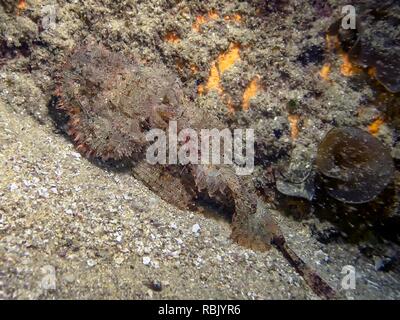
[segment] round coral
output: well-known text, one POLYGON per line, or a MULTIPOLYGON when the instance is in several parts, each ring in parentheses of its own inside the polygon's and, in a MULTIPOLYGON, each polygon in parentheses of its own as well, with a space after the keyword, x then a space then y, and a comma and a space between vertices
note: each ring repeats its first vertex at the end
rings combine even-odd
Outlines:
POLYGON ((358 204, 369 202, 377 197, 388 185, 393 180, 394 170, 394 164, 389 149, 379 140, 369 133, 361 129, 354 127, 343 127, 341 128, 335 128, 329 131, 319 146, 316 161, 317 168, 323 178, 324 186, 328 193, 334 198, 342 202, 358 204))

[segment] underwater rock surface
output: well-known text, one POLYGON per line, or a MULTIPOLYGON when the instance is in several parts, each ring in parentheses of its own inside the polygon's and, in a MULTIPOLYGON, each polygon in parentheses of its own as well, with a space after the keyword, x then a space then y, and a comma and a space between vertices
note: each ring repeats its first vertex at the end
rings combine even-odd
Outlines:
POLYGON ((344 30, 341 26, 342 18, 335 22, 329 29, 328 34, 339 36, 342 48, 348 53, 351 60, 363 68, 371 68, 370 72, 389 92, 396 93, 400 92, 400 4, 396 1, 385 1, 374 6, 376 7, 367 9, 364 13, 358 16, 356 30, 344 30))

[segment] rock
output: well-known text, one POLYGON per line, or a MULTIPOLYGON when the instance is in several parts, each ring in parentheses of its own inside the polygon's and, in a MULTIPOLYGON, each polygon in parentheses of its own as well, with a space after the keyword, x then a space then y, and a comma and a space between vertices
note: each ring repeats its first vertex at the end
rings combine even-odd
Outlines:
POLYGON ((146 295, 147 293, 147 295, 151 300, 153 297, 153 291, 151 290, 147 290, 146 295))
POLYGON ((150 257, 147 256, 142 258, 144 259, 142 260, 144 265, 149 265, 151 261, 150 257))
POLYGON ((201 228, 199 224, 194 224, 192 227, 192 232, 197 234, 200 230, 201 228))
POLYGON ((12 192, 18 189, 18 187, 15 183, 11 183, 9 186, 9 190, 12 192))
POLYGON ((395 263, 395 259, 392 257, 379 257, 375 256, 374 259, 375 270, 378 271, 387 272, 391 270, 395 263))
POLYGON ((311 202, 315 193, 314 179, 315 175, 312 169, 313 168, 312 164, 311 153, 302 146, 298 146, 293 150, 289 164, 277 172, 276 185, 278 191, 285 195, 295 197, 303 198, 311 202))
POLYGON ((88 259, 87 261, 87 265, 90 267, 92 267, 96 265, 97 264, 96 261, 95 261, 92 259, 88 259))
POLYGON ((47 188, 39 188, 38 193, 40 197, 44 198, 48 198, 49 196, 49 194, 47 188))
POLYGON ((314 196, 315 189, 314 188, 314 179, 307 179, 304 181, 300 183, 294 183, 287 181, 283 179, 277 179, 276 184, 277 190, 283 194, 289 196, 303 198, 311 202, 314 196))
POLYGON ((159 200, 157 198, 153 197, 152 196, 149 200, 149 207, 153 208, 157 206, 159 202, 159 200))
POLYGON ((310 227, 311 229, 311 233, 319 243, 327 244, 337 240, 340 236, 340 232, 336 229, 333 227, 326 228, 319 231, 315 225, 311 225, 310 227))
POLYGON ((120 256, 118 257, 117 257, 114 259, 115 263, 119 265, 123 263, 124 262, 124 258, 120 256))
POLYGON ((81 154, 77 152, 72 152, 70 153, 72 157, 73 156, 76 160, 77 159, 81 158, 81 154))
POLYGON ((342 127, 330 130, 318 147, 318 152, 316 160, 317 169, 321 176, 323 181, 323 186, 330 196, 342 202, 348 203, 359 204, 368 202, 376 198, 387 186, 393 180, 394 172, 394 164, 388 147, 368 132, 356 127, 342 127))
POLYGON ((318 251, 314 252, 314 256, 317 261, 318 264, 325 264, 329 262, 329 258, 328 254, 327 254, 321 250, 316 250, 318 251))
POLYGON ((150 282, 150 288, 154 291, 158 292, 162 291, 163 287, 161 281, 155 280, 150 282))
POLYGON ((63 278, 66 282, 71 283, 75 281, 75 276, 73 274, 69 273, 67 275, 66 273, 63 277, 63 278))
POLYGON ((117 233, 116 236, 115 240, 119 243, 122 241, 122 237, 123 237, 121 233, 117 233))
POLYGON ((397 41, 399 36, 398 29, 398 22, 400 18, 400 6, 398 1, 390 1, 384 5, 380 1, 376 5, 360 13, 357 17, 356 29, 352 29, 348 30, 341 28, 342 18, 334 22, 328 29, 328 34, 332 37, 337 37, 343 50, 348 54, 350 61, 358 66, 366 69, 369 68, 374 70, 373 74, 375 79, 379 81, 389 92, 394 93, 400 92, 400 47, 397 41))

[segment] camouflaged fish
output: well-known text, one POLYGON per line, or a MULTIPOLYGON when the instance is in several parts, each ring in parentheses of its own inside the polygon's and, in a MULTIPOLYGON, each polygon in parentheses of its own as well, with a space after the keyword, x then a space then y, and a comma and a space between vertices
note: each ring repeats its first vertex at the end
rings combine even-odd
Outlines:
POLYGON ((58 72, 56 95, 58 99, 58 109, 68 115, 67 132, 79 152, 88 157, 119 160, 128 159, 133 163, 133 175, 140 180, 163 199, 181 209, 195 210, 200 199, 209 199, 233 213, 232 224, 232 239, 241 245, 254 250, 265 251, 274 245, 304 278, 313 290, 323 298, 334 298, 335 292, 288 247, 281 231, 258 196, 251 176, 238 176, 231 165, 164 165, 160 164, 152 165, 147 162, 145 156, 149 143, 146 139, 146 133, 155 128, 165 130, 170 121, 176 121, 178 130, 186 128, 197 130, 211 128, 222 129, 222 124, 195 106, 184 94, 183 86, 179 79, 162 65, 143 65, 118 53, 111 52, 102 45, 92 43, 83 45, 72 51, 58 72))

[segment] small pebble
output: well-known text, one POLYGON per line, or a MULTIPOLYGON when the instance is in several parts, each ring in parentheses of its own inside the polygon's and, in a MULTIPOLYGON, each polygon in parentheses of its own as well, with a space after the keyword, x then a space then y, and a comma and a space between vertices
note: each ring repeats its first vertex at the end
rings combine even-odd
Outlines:
POLYGON ((70 283, 74 282, 75 278, 74 275, 69 273, 69 274, 64 275, 63 278, 66 282, 70 283))
POLYGON ((115 263, 119 265, 123 263, 124 262, 124 258, 122 257, 118 257, 114 259, 115 263))
POLYGON ((194 233, 198 233, 200 230, 201 229, 199 224, 194 224, 192 227, 192 232, 194 233))
POLYGON ((158 292, 162 291, 163 288, 162 285, 161 281, 155 280, 150 283, 150 288, 154 291, 158 292))
POLYGON ((81 154, 77 152, 73 152, 69 153, 72 154, 70 155, 77 159, 81 158, 81 154))
POLYGON ((154 207, 159 203, 158 199, 153 197, 149 199, 149 206, 153 208, 154 207))
POLYGON ((145 265, 149 265, 151 261, 150 257, 146 257, 148 256, 144 257, 143 258, 143 264, 145 265))
POLYGON ((149 289, 148 291, 147 289, 147 295, 150 299, 153 298, 153 291, 149 289))
POLYGON ((391 270, 394 264, 394 259, 390 257, 379 257, 375 256, 374 258, 375 270, 378 271, 387 272, 391 270))
POLYGON ((48 198, 49 196, 48 190, 45 188, 40 188, 38 191, 39 196, 44 198, 48 198))
POLYGON ((18 186, 14 183, 13 183, 9 185, 9 190, 12 192, 18 189, 18 186))
POLYGON ((118 233, 116 236, 116 240, 117 242, 121 242, 122 240, 122 234, 118 233))
POLYGON ((88 260, 87 261, 87 265, 90 267, 92 267, 96 265, 96 261, 92 260, 94 259, 90 259, 88 260))

